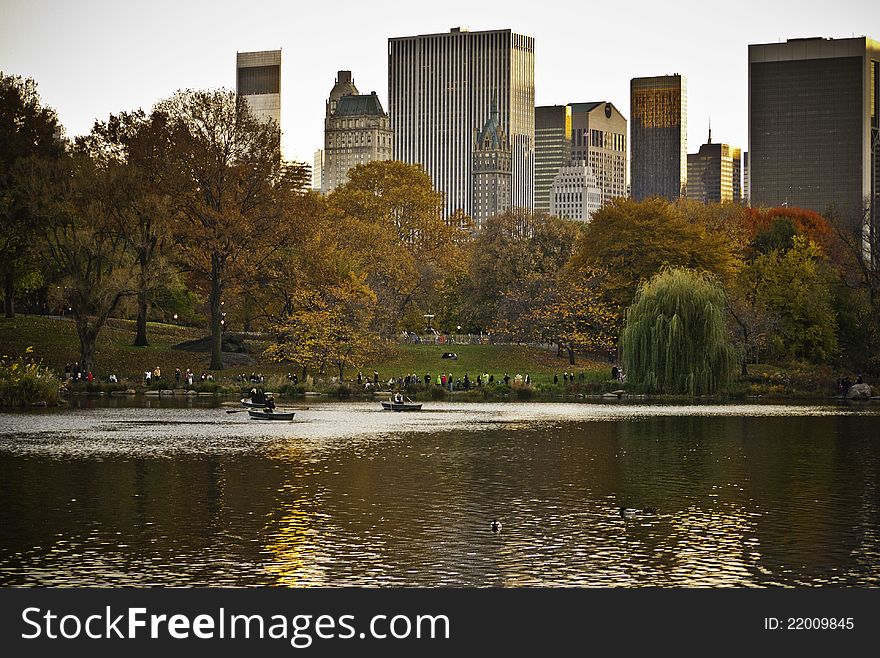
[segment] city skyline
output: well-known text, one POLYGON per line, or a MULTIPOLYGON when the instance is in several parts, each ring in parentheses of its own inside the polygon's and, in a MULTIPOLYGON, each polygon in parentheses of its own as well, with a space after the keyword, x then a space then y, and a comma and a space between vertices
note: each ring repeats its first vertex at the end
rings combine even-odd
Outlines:
POLYGON ((330 23, 325 8, 273 1, 253 2, 250 12, 240 12, 234 3, 152 3, 149 9, 99 0, 61 4, 47 1, 2 0, 4 20, 0 28, 0 70, 36 79, 44 103, 55 108, 70 137, 88 132, 95 120, 140 107, 146 109, 182 88, 235 88, 235 53, 282 48, 282 99, 283 145, 286 157, 311 163, 314 150, 322 145, 326 81, 339 70, 354 69, 364 94, 376 90, 384 107, 388 107, 387 54, 389 37, 446 32, 457 25, 472 31, 509 29, 535 38, 536 105, 553 105, 606 98, 629 119, 629 79, 680 72, 689 80, 689 141, 702 144, 710 116, 718 142, 747 145, 747 109, 748 45, 810 36, 845 37, 864 35, 875 38, 880 30, 880 10, 857 0, 842 0, 830 16, 795 1, 769 7, 757 2, 746 2, 721 25, 714 7, 688 2, 669 4, 636 3, 632 14, 639 20, 621 20, 613 6, 588 9, 569 1, 543 16, 524 2, 505 3, 502 16, 499 3, 471 4, 454 0, 427 12, 414 11, 402 2, 383 0, 364 6, 340 1, 333 15, 346 18, 330 23), (584 22, 603 26, 601 30, 583 31, 584 22), (582 71, 584 57, 596 63, 582 71), (755 11, 761 11, 761 20, 752 20, 755 11))

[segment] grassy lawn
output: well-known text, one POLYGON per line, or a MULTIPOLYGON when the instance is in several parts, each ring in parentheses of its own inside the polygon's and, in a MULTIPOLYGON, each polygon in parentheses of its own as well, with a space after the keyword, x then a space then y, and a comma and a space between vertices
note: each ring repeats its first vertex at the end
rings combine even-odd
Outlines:
POLYGON ((586 372, 590 379, 610 377, 610 365, 580 360, 576 366, 570 366, 567 358, 557 357, 556 351, 516 345, 446 345, 400 344, 395 347, 392 355, 381 363, 370 364, 362 370, 365 375, 372 375, 373 370, 378 370, 381 379, 413 373, 422 378, 428 372, 436 381, 436 376, 441 373, 452 374, 455 379, 462 379, 466 372, 473 381, 479 374, 492 374, 497 380, 507 374, 513 379, 517 373, 524 377, 527 373, 535 383, 552 382, 554 372, 558 374, 561 383, 564 371, 586 372), (454 360, 441 358, 444 352, 454 352, 459 357, 454 360))
MULTIPOLYGON (((608 364, 581 361, 573 369, 566 358, 556 357, 556 351, 524 346, 395 344, 390 346, 385 357, 367 365, 362 370, 365 376, 377 370, 383 380, 412 373, 423 377, 426 372, 435 377, 442 372, 461 378, 467 373, 475 381, 477 374, 488 373, 500 379, 506 372, 511 378, 529 373, 535 383, 551 382, 555 371, 562 380, 562 371, 585 371, 590 381, 608 378, 608 364), (443 352, 456 352, 458 360, 441 359, 443 352)), ((209 354, 171 349, 178 343, 203 337, 205 333, 199 329, 156 323, 148 323, 149 347, 132 347, 135 330, 133 321, 113 319, 100 333, 96 353, 96 377, 103 382, 111 372, 123 379, 140 382, 144 371, 159 365, 165 378, 173 377, 174 368, 190 368, 197 374, 208 370, 209 354)), ((34 347, 33 357, 58 373, 63 373, 65 364, 79 359, 79 341, 72 321, 38 316, 20 316, 13 319, 0 319, 0 355, 19 356, 29 345, 34 347)), ((239 373, 261 372, 268 377, 281 376, 297 370, 293 364, 276 364, 261 358, 262 344, 253 342, 252 363, 228 368, 214 375, 219 381, 231 379, 239 373)), ((345 378, 355 378, 356 371, 348 369, 345 378)), ((331 367, 326 377, 337 373, 331 367)))

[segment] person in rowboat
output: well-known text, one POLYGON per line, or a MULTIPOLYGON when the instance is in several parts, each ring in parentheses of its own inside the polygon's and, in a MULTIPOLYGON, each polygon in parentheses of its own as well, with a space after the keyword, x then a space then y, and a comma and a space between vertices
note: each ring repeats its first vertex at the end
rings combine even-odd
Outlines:
POLYGON ((402 393, 399 391, 394 394, 393 398, 393 402, 396 404, 401 404, 405 401, 404 400, 402 393))

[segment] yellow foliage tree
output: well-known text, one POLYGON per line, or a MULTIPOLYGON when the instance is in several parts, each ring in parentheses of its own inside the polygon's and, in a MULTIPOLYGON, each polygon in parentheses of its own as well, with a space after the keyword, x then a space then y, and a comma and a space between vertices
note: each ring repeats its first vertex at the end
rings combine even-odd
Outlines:
POLYGON ((265 355, 276 362, 286 361, 298 364, 304 371, 309 370, 324 372, 328 365, 336 366, 341 382, 346 367, 360 367, 377 349, 378 337, 369 330, 376 299, 375 295, 365 283, 363 277, 351 277, 340 284, 313 289, 299 289, 291 295, 291 310, 282 321, 275 323, 272 328, 277 338, 266 350, 265 355))

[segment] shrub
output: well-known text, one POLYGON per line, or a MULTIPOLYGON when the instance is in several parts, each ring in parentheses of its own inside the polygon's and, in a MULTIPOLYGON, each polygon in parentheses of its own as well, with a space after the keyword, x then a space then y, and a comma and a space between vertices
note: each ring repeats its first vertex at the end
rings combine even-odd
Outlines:
POLYGON ((6 356, 0 361, 0 406, 24 406, 37 402, 52 404, 57 403, 59 396, 59 382, 56 376, 51 371, 30 359, 26 362, 25 357, 33 351, 33 347, 27 347, 25 355, 12 359, 6 356))

